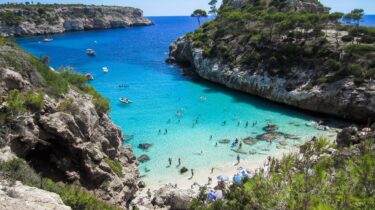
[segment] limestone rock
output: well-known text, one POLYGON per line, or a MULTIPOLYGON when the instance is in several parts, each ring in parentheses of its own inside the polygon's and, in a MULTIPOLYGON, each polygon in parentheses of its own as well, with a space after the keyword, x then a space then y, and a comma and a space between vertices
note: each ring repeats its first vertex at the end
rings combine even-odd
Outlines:
POLYGON ((105 6, 83 5, 57 5, 53 6, 50 6, 42 11, 45 14, 41 15, 39 10, 32 7, 28 8, 24 7, 8 7, 0 9, 0 13, 10 12, 25 19, 16 26, 5 25, 7 24, 0 21, 0 33, 4 36, 17 36, 32 35, 45 34, 62 33, 68 31, 74 31, 100 29, 117 28, 125 28, 133 26, 148 25, 154 24, 148 19, 143 17, 143 11, 139 9, 128 7, 105 6), (53 18, 44 18, 49 16, 53 18))
POLYGON ((375 117, 375 81, 367 81, 365 86, 360 87, 355 84, 351 78, 344 78, 328 84, 320 85, 316 85, 311 89, 304 88, 309 82, 316 72, 301 67, 292 69, 292 71, 284 75, 273 75, 259 68, 251 69, 241 66, 233 67, 216 58, 208 58, 203 55, 203 50, 192 47, 187 37, 182 37, 170 46, 170 59, 180 64, 192 66, 188 70, 197 74, 201 77, 210 81, 221 84, 235 90, 239 90, 250 94, 259 96, 269 100, 289 105, 306 110, 333 115, 342 118, 365 123, 369 120, 374 121, 375 117))
POLYGON ((155 194, 153 199, 152 200, 153 205, 155 206, 164 207, 168 206, 171 209, 188 209, 190 202, 196 195, 196 194, 193 190, 189 189, 180 189, 170 186, 166 186, 164 187, 159 189, 155 194))
POLYGON ((64 205, 59 195, 36 188, 23 185, 19 182, 16 182, 14 186, 9 186, 9 183, 5 181, 0 181, 0 209, 5 210, 48 210, 52 209, 57 210, 72 210, 69 206, 64 205))

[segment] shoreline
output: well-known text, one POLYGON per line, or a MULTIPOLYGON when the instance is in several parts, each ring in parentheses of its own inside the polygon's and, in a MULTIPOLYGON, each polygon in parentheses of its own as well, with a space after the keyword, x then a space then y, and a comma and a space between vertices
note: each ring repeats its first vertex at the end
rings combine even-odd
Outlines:
MULTIPOLYGON (((284 148, 279 149, 273 153, 269 151, 260 154, 260 156, 258 152, 258 156, 249 156, 245 158, 241 158, 240 163, 237 165, 235 160, 229 163, 221 165, 208 166, 204 168, 194 169, 194 176, 191 178, 190 170, 180 177, 168 183, 159 183, 156 181, 151 183, 146 181, 146 188, 141 188, 136 192, 134 203, 136 203, 142 207, 148 207, 152 206, 151 202, 154 195, 159 189, 165 186, 170 185, 176 186, 177 190, 186 190, 190 189, 197 195, 199 192, 199 188, 206 185, 209 189, 214 188, 217 184, 217 177, 221 175, 229 176, 229 183, 232 183, 232 179, 235 174, 238 173, 240 168, 243 168, 254 172, 258 169, 265 167, 266 160, 269 156, 277 159, 281 159, 285 154, 296 153, 299 151, 299 147, 292 144, 284 148), (152 195, 151 199, 148 197, 147 192, 149 188, 152 195), (208 185, 208 177, 212 178, 212 181, 210 185, 208 185), (211 168, 214 167, 213 173, 211 173, 211 168)), ((327 133, 327 135, 321 137, 325 137, 332 141, 336 138, 337 132, 333 130, 327 133)), ((142 177, 139 181, 145 181, 142 177)), ((303 141, 305 142, 309 140, 303 141)))

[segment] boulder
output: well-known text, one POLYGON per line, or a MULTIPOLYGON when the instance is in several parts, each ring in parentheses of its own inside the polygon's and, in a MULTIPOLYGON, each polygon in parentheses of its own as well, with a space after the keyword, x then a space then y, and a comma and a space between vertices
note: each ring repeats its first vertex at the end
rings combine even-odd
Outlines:
POLYGON ((337 134, 337 138, 336 141, 338 146, 343 147, 347 147, 351 145, 359 143, 360 139, 360 138, 357 127, 351 126, 353 127, 350 127, 342 129, 342 131, 337 134))
POLYGON ((189 207, 190 201, 195 197, 197 193, 190 189, 181 189, 171 186, 165 186, 156 191, 152 200, 152 204, 155 206, 162 207, 166 207, 172 209, 188 209, 189 207))
POLYGON ((40 210, 45 209, 45 210, 49 209, 60 210, 71 210, 71 208, 65 205, 61 199, 60 196, 55 193, 50 192, 46 191, 33 187, 26 186, 21 183, 17 181, 14 185, 7 182, 3 180, 4 181, 0 181, 0 209, 5 210, 40 210))

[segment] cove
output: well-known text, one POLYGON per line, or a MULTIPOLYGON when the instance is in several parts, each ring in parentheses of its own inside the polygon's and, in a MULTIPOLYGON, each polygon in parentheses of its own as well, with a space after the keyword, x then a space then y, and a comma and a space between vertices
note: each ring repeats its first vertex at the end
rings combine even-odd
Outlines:
MULTIPOLYGON (((140 172, 146 183, 166 183, 185 175, 180 175, 178 170, 183 166, 197 170, 209 170, 212 166, 230 164, 236 159, 237 153, 233 152, 229 144, 216 144, 218 140, 251 137, 264 133, 262 129, 267 124, 277 124, 280 132, 302 136, 302 140, 287 140, 289 146, 283 150, 290 151, 293 146, 300 144, 314 136, 327 135, 328 133, 306 125, 310 120, 318 121, 318 117, 255 97, 219 86, 194 77, 183 76, 179 67, 172 66, 164 62, 168 55, 168 45, 180 36, 196 29, 198 25, 195 19, 188 17, 150 17, 155 22, 154 26, 110 30, 67 33, 53 36, 54 41, 49 43, 40 42, 43 37, 33 37, 21 38, 17 40, 21 47, 38 57, 45 54, 51 58, 50 65, 56 69, 65 66, 72 66, 77 72, 90 73, 96 78, 90 82, 104 97, 110 99, 111 107, 110 116, 115 123, 122 128, 124 133, 133 138, 123 143, 132 145, 134 151, 137 157, 146 153, 151 159, 147 162, 140 164, 140 172), (118 101, 121 96, 133 100, 133 104, 123 104, 118 101), (96 52, 96 57, 90 57, 86 55, 86 48, 93 48, 96 52), (137 147, 142 143, 151 143, 151 147, 145 151, 137 147), (168 158, 172 158, 173 163, 171 167, 168 166, 168 158), (109 71, 106 75, 101 67, 108 67, 109 71), (181 158, 181 166, 176 166, 178 158, 181 158), (124 83, 128 87, 119 87, 124 83)), ((249 158, 253 159, 275 154, 279 152, 278 143, 269 143, 265 141, 260 141, 251 146, 244 144, 242 148, 247 154, 241 154, 241 158, 245 159, 249 158), (258 153, 254 155, 248 154, 250 150, 254 150, 258 153)))

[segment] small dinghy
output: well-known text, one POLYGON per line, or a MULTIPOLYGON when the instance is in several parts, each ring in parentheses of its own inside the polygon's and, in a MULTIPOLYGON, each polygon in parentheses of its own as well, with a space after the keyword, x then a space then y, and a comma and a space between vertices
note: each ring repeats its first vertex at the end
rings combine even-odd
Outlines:
POLYGON ((43 38, 43 42, 52 42, 53 40, 53 38, 49 36, 43 38))
POLYGON ((89 80, 94 80, 94 78, 92 74, 88 73, 84 75, 86 76, 85 77, 89 80))
POLYGON ((91 56, 95 56, 96 54, 94 50, 89 48, 89 49, 86 50, 87 55, 91 56))
POLYGON ((110 70, 106 67, 102 67, 102 69, 104 73, 108 73, 109 71, 110 70))
POLYGON ((120 98, 119 101, 123 103, 128 104, 132 103, 132 101, 127 98, 120 98))

